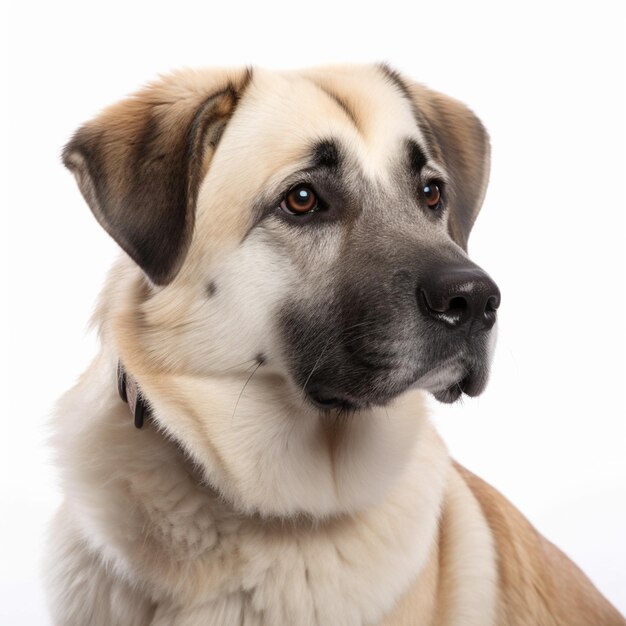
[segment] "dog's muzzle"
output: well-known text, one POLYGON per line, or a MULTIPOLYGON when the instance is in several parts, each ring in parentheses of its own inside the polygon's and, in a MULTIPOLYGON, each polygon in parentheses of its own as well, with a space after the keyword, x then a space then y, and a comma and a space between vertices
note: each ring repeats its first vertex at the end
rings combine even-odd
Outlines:
POLYGON ((295 376, 309 400, 321 410, 354 409, 386 404, 411 387, 424 389, 443 402, 454 402, 463 394, 475 397, 483 391, 487 382, 497 314, 501 299, 499 288, 486 272, 466 258, 446 259, 432 257, 425 264, 423 256, 415 263, 377 267, 372 265, 354 281, 342 283, 334 293, 334 300, 327 306, 312 306, 313 318, 301 309, 290 321, 290 328, 300 330, 290 335, 296 369, 295 376))

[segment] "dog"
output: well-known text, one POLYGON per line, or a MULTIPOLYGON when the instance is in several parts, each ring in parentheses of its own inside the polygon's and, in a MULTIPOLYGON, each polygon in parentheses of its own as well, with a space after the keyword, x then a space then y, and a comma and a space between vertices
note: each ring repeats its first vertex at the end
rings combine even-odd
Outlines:
POLYGON ((51 614, 56 625, 333 625, 612 625, 626 622, 571 561, 538 533, 503 496, 452 460, 425 413, 426 392, 445 403, 482 393, 487 382, 501 292, 490 276, 467 257, 467 241, 485 195, 491 151, 485 127, 464 104, 424 87, 383 63, 275 71, 253 67, 179 71, 165 76, 103 112, 76 132, 62 154, 95 218, 124 251, 108 276, 93 318, 102 344, 98 356, 56 407, 53 436, 65 499, 50 527, 45 574, 51 614))

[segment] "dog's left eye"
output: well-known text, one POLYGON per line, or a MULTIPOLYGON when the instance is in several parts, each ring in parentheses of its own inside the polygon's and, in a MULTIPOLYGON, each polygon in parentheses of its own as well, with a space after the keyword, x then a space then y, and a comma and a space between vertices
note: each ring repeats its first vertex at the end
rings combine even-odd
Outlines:
POLYGON ((422 188, 422 192, 426 202, 427 206, 432 209, 436 209, 439 207, 441 200, 441 190, 439 184, 435 182, 431 181, 422 188))
POLYGON ((299 185, 288 192, 285 198, 281 203, 281 208, 288 213, 294 215, 302 215, 310 213, 314 211, 318 208, 318 199, 314 191, 309 187, 305 185, 299 185))

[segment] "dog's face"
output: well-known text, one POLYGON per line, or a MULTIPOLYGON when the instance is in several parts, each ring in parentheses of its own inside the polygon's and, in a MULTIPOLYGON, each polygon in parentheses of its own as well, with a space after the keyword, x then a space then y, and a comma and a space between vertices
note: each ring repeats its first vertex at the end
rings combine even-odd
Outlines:
POLYGON ((99 316, 119 357, 140 382, 158 419, 206 469, 209 480, 240 508, 270 515, 303 512, 319 515, 355 510, 381 499, 408 459, 419 428, 414 397, 401 395, 409 388, 427 389, 443 402, 480 393, 486 383, 499 295, 496 285, 465 254, 467 239, 485 193, 489 161, 488 139, 482 125, 464 105, 407 81, 387 67, 371 65, 280 72, 240 70, 185 71, 167 77, 105 111, 78 131, 63 154, 97 219, 127 253, 103 293, 99 316), (357 410, 359 415, 348 421, 334 419, 357 410))
POLYGON ((408 83, 383 65, 290 72, 185 73, 166 79, 107 112, 79 132, 64 153, 97 217, 152 280, 151 305, 145 305, 166 362, 199 373, 257 365, 282 376, 316 407, 324 410, 382 405, 411 386, 428 389, 444 402, 481 392, 486 382, 499 292, 484 272, 468 260, 465 249, 469 231, 483 199, 488 172, 488 140, 480 123, 462 104, 408 83))

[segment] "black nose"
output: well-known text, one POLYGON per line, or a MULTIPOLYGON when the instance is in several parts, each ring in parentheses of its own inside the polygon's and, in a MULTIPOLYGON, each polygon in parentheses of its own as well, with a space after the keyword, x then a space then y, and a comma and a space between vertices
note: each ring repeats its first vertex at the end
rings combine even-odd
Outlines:
POLYGON ((483 270, 476 266, 462 266, 460 267, 447 267, 432 271, 421 283, 418 293, 418 301, 422 310, 425 314, 451 328, 467 327, 473 330, 490 329, 496 321, 496 311, 500 304, 500 292, 496 284, 483 270))

